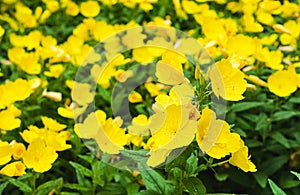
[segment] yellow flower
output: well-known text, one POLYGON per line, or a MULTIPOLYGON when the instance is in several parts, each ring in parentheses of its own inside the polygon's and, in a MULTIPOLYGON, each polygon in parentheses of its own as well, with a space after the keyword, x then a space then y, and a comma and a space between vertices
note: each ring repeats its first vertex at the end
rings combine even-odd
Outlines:
POLYGON ((289 70, 281 70, 274 73, 268 78, 268 86, 270 91, 278 96, 283 97, 291 95, 291 94, 297 90, 298 80, 298 78, 294 68, 291 64, 288 69, 289 70))
POLYGON ((5 31, 5 30, 0 24, 0 37, 2 37, 4 35, 5 31))
POLYGON ((78 136, 82 138, 89 139, 93 138, 97 143, 100 149, 104 152, 111 154, 115 154, 119 153, 119 150, 123 149, 123 146, 128 142, 128 136, 126 136, 125 131, 121 126, 123 121, 119 116, 114 119, 110 118, 106 119, 106 115, 103 111, 99 110, 88 115, 88 116, 84 121, 84 123, 75 125, 75 131, 78 136))
POLYGON ((97 16, 100 12, 100 7, 97 1, 92 1, 91 0, 81 3, 80 8, 80 12, 83 16, 88 17, 93 17, 97 16))
POLYGON ((72 98, 77 104, 81 105, 85 105, 93 101, 94 97, 94 93, 90 92, 90 85, 86 83, 81 83, 75 82, 74 85, 74 87, 72 91, 72 98))
POLYGON ((149 131, 150 120, 148 120, 147 116, 142 114, 135 117, 133 118, 131 123, 133 124, 129 126, 128 127, 128 132, 133 135, 144 136, 149 135, 150 132, 149 131))
POLYGON ((0 111, 0 129, 2 130, 6 130, 6 131, 15 129, 21 126, 21 120, 15 117, 17 116, 8 109, 6 110, 0 111))
POLYGON ((13 158, 16 160, 18 160, 22 158, 24 153, 26 150, 26 148, 23 143, 19 143, 13 142, 12 146, 13 152, 13 158))
POLYGON ((260 42, 257 38, 253 38, 240 34, 229 38, 226 48, 230 53, 234 53, 243 57, 247 57, 254 54, 258 48, 259 49, 261 47, 261 43, 260 42))
POLYGON ((68 126, 59 123, 55 120, 54 119, 43 116, 41 118, 45 128, 53 131, 60 131, 66 128, 68 126))
POLYGON ((248 155, 248 148, 245 146, 244 146, 239 149, 239 150, 232 154, 231 158, 229 159, 229 163, 240 168, 241 169, 245 172, 257 172, 256 167, 249 159, 250 157, 248 155))
POLYGON ((69 107, 59 107, 57 110, 57 111, 59 115, 64 117, 67 118, 73 119, 74 117, 73 110, 69 107))
POLYGON ((47 147, 50 147, 57 151, 62 151, 71 148, 71 145, 66 144, 66 141, 69 139, 68 134, 69 134, 68 131, 64 131, 58 132, 53 131, 43 128, 39 129, 39 128, 34 126, 30 126, 29 125, 28 130, 25 130, 21 133, 20 133, 22 137, 27 143, 31 143, 35 141, 36 139, 40 139, 43 140, 47 147))
POLYGON ((4 142, 0 140, 0 165, 3 165, 7 163, 11 160, 11 157, 13 153, 13 149, 11 145, 10 146, 8 142, 4 142))
POLYGON ((242 141, 239 135, 235 133, 230 133, 230 126, 226 122, 222 120, 216 119, 216 114, 207 107, 202 111, 201 117, 198 123, 198 128, 196 134, 196 139, 199 146, 202 151, 212 157, 219 159, 229 154, 238 150, 242 145, 242 141))
POLYGON ((78 15, 79 11, 79 8, 77 4, 72 1, 68 1, 66 7, 67 5, 66 12, 67 14, 73 16, 74 16, 78 15))
POLYGON ((166 86, 158 83, 155 84, 151 82, 148 82, 144 84, 145 87, 150 94, 152 98, 153 97, 158 96, 159 94, 163 94, 166 93, 159 90, 166 88, 166 86))
POLYGON ((37 138, 32 142, 29 145, 23 156, 23 160, 26 167, 31 168, 36 172, 38 172, 42 173, 47 171, 52 167, 52 163, 57 159, 58 155, 53 147, 46 146, 45 142, 41 139, 37 138))
POLYGON ((49 91, 48 93, 47 89, 45 89, 42 94, 44 98, 45 97, 46 97, 54 101, 58 102, 62 100, 62 93, 58 92, 49 91))
POLYGON ((244 79, 244 75, 239 69, 235 68, 233 68, 229 60, 230 59, 222 59, 222 60, 218 62, 212 66, 210 71, 209 74, 210 80, 211 78, 212 89, 215 95, 218 97, 220 96, 226 100, 235 101, 237 101, 245 98, 241 95, 246 91, 247 83, 244 79))
POLYGON ((57 65, 51 65, 49 69, 49 71, 45 71, 44 74, 49 77, 59 78, 59 76, 63 73, 64 69, 63 65, 59 64, 55 64, 57 65))
POLYGON ((129 102, 134 103, 142 102, 143 100, 142 96, 140 95, 141 94, 135 91, 133 91, 128 97, 129 102))
POLYGON ((148 140, 147 147, 150 147, 150 156, 147 161, 148 165, 153 167, 157 166, 165 161, 170 153, 175 149, 189 145, 193 141, 197 127, 197 122, 192 115, 193 115, 193 106, 189 104, 183 105, 175 105, 173 104, 166 107, 164 111, 159 111, 155 114, 150 117, 151 122, 150 129, 152 137, 148 140))
POLYGON ((2 174, 10 177, 21 176, 25 175, 27 173, 25 172, 26 168, 25 166, 22 162, 18 161, 17 162, 13 162, 9 164, 8 164, 0 170, 0 174, 2 174))

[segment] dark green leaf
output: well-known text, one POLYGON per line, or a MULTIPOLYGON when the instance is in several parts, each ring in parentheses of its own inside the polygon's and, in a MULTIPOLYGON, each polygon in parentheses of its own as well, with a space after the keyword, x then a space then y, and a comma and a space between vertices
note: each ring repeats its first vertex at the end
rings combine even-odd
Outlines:
POLYGON ((5 182, 1 184, 0 185, 0 195, 1 195, 4 189, 5 189, 9 182, 5 182))
POLYGON ((265 103, 261 102, 238 102, 240 103, 236 103, 231 106, 231 111, 236 112, 238 112, 250 109, 251 108, 252 108, 265 105, 265 103))
POLYGON ((144 190, 135 194, 133 195, 162 195, 162 194, 152 190, 144 190))
POLYGON ((167 186, 170 184, 167 184, 166 180, 157 172, 151 169, 147 170, 145 170, 141 171, 141 175, 144 181, 146 188, 146 189, 153 190, 164 195, 167 190, 167 186))
POLYGON ((286 195, 286 193, 280 188, 270 179, 268 179, 269 184, 274 195, 286 195))
POLYGON ((75 190, 82 192, 85 192, 92 191, 92 188, 86 187, 82 185, 78 184, 64 184, 63 187, 75 190))
POLYGON ((267 183, 268 176, 263 172, 261 171, 259 171, 253 174, 253 175, 256 180, 261 187, 264 188, 266 187, 267 183))
POLYGON ((8 181, 12 184, 17 187, 23 192, 31 192, 33 191, 31 187, 28 185, 22 182, 12 178, 9 178, 8 181))
POLYGON ((37 195, 41 195, 48 194, 51 190, 55 189, 59 189, 61 188, 63 183, 63 179, 61 178, 55 180, 49 181, 41 185, 37 188, 37 195))
POLYGON ((84 175, 88 177, 92 177, 93 174, 92 171, 85 167, 80 164, 73 162, 70 161, 69 163, 77 170, 83 174, 84 175))
POLYGON ((290 145, 289 140, 284 137, 285 136, 281 134, 283 133, 281 133, 277 131, 277 132, 272 133, 271 136, 272 138, 284 146, 284 147, 289 149, 290 147, 290 145))
POLYGON ((136 183, 131 183, 126 185, 126 190, 128 195, 133 195, 138 192, 139 188, 139 185, 136 183))
POLYGON ((205 195, 206 193, 206 189, 204 185, 201 180, 195 177, 191 177, 183 179, 183 183, 186 189, 188 190, 189 194, 196 195, 205 195))
POLYGON ((298 116, 297 115, 299 116, 299 112, 293 111, 279 111, 275 113, 272 120, 275 121, 285 120, 290 118, 294 116, 298 116))

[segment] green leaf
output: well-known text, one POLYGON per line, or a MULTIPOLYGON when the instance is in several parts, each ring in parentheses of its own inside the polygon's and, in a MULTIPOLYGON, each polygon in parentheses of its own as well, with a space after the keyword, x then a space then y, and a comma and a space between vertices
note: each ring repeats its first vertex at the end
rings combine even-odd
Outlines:
POLYGON ((41 195, 48 194, 51 190, 56 189, 60 189, 62 187, 63 183, 63 179, 61 178, 55 180, 49 181, 41 185, 37 188, 37 195, 41 195))
POLYGON ((300 97, 293 97, 289 99, 289 102, 294 103, 300 103, 300 97))
POLYGON ((93 179, 93 183, 95 183, 101 186, 102 187, 103 187, 105 183, 104 172, 104 167, 101 161, 97 160, 95 160, 92 165, 93 179))
POLYGON ((187 160, 186 163, 185 174, 188 176, 195 176, 196 173, 197 175, 198 164, 198 160, 197 155, 196 157, 193 153, 187 160))
POLYGON ((143 191, 133 194, 135 195, 162 195, 162 194, 152 190, 143 190, 143 191))
POLYGON ((75 190, 82 192, 87 192, 92 191, 92 188, 83 186, 84 185, 78 184, 64 184, 63 187, 75 190))
POLYGON ((280 188, 270 179, 268 179, 269 184, 274 195, 286 195, 286 193, 280 188))
POLYGON ((288 139, 284 137, 285 136, 281 134, 283 133, 281 133, 277 131, 277 132, 272 133, 271 136, 272 138, 281 144, 286 148, 288 149, 291 148, 290 144, 288 139))
POLYGON ((149 170, 145 170, 141 171, 141 175, 144 181, 146 188, 146 189, 153 190, 157 192, 162 194, 166 194, 167 189, 169 184, 166 181, 159 173, 151 169, 149 170))
POLYGON ((229 176, 229 174, 221 173, 215 173, 215 178, 219 181, 225 181, 229 176))
POLYGON ((290 118, 294 116, 298 116, 297 115, 299 116, 299 112, 293 111, 279 111, 275 113, 272 120, 275 121, 285 120, 290 118))
POLYGON ((84 175, 88 177, 92 177, 93 174, 92 171, 85 167, 80 164, 73 162, 70 161, 69 163, 70 163, 72 167, 73 165, 73 167, 84 175))
POLYGON ((280 155, 282 156, 275 157, 271 159, 270 159, 262 164, 260 168, 262 170, 264 170, 264 173, 269 176, 270 175, 271 175, 281 168, 284 164, 288 162, 289 158, 289 156, 287 155, 280 155))
POLYGON ((9 183, 10 182, 5 182, 1 184, 0 185, 0 195, 1 195, 4 190, 9 183))
POLYGON ((300 182, 300 174, 296 172, 292 171, 290 172, 295 175, 299 180, 300 182))
POLYGON ((240 103, 236 103, 231 106, 231 111, 236 112, 238 112, 250 109, 251 108, 252 108, 265 105, 265 103, 263 102, 238 102, 240 103))
POLYGON ((22 182, 12 178, 9 178, 8 181, 12 184, 17 187, 23 192, 31 192, 33 191, 31 187, 28 185, 22 182))
POLYGON ((253 175, 259 185, 263 188, 265 188, 267 184, 267 181, 268 177, 264 172, 260 171, 257 172, 253 174, 253 175))
POLYGON ((139 188, 139 185, 136 183, 130 183, 126 185, 126 190, 128 195, 133 195, 138 192, 139 188))
POLYGON ((201 180, 195 177, 188 177, 190 178, 185 178, 183 179, 183 183, 186 189, 188 190, 189 194, 196 195, 205 195, 206 193, 206 189, 204 185, 201 180))

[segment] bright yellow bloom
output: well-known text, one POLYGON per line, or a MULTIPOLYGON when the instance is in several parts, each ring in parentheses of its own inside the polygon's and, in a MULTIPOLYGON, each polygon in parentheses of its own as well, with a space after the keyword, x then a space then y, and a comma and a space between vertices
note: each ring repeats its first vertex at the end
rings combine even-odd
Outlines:
POLYGON ((4 35, 5 31, 5 30, 0 24, 0 37, 2 37, 4 35))
POLYGON ((49 71, 45 71, 44 74, 49 77, 59 78, 62 73, 63 73, 64 69, 63 65, 61 64, 55 64, 57 65, 52 65, 49 67, 49 71))
POLYGON ((37 138, 32 142, 29 145, 26 152, 24 153, 23 158, 24 164, 29 168, 33 168, 34 171, 42 173, 47 171, 52 167, 52 163, 57 159, 58 155, 53 147, 48 147, 42 139, 37 138))
POLYGON ((255 38, 253 38, 240 34, 233 37, 229 38, 226 48, 230 53, 234 53, 243 57, 247 57, 254 54, 255 53, 257 49, 261 48, 261 44, 259 40, 255 38))
POLYGON ((26 150, 26 148, 23 143, 19 143, 13 142, 12 146, 13 150, 13 158, 16 160, 18 160, 22 158, 24 153, 26 150))
POLYGON ((78 15, 79 11, 79 8, 77 4, 72 1, 68 1, 67 4, 66 13, 69 15, 74 16, 78 15))
POLYGON ((291 94, 297 90, 298 80, 298 79, 297 75, 293 66, 291 66, 293 65, 289 66, 288 70, 281 70, 274 73, 268 78, 268 86, 270 91, 278 96, 283 97, 291 95, 291 94))
POLYGON ((242 145, 242 141, 239 135, 235 133, 230 133, 230 126, 226 122, 222 120, 216 119, 216 114, 207 107, 202 111, 201 117, 198 123, 198 128, 196 134, 196 139, 199 146, 202 152, 206 153, 211 157, 219 159, 229 154, 237 151, 242 145))
POLYGON ((13 162, 9 164, 8 164, 0 170, 0 174, 2 174, 10 177, 21 176, 25 175, 27 173, 25 172, 26 168, 25 166, 22 162, 18 161, 17 162, 13 162))
POLYGON ((11 160, 11 157, 13 153, 13 149, 11 145, 10 146, 8 142, 4 142, 0 140, 0 165, 3 165, 7 163, 11 160))
POLYGON ((218 62, 212 66, 210 71, 209 74, 210 80, 211 78, 212 89, 215 95, 218 97, 220 96, 226 100, 235 101, 237 101, 245 98, 241 95, 246 91, 247 83, 244 79, 244 75, 239 69, 235 68, 233 68, 231 63, 230 63, 229 59, 222 59, 222 60, 218 62))
POLYGON ((133 91, 128 97, 129 102, 132 103, 138 103, 143 101, 143 99, 141 95, 139 95, 141 94, 135 91, 133 91))
POLYGON ((67 118, 74 119, 74 117, 73 110, 69 107, 59 107, 57 110, 57 111, 59 115, 64 117, 67 118))
POLYGON ((97 1, 92 1, 90 0, 86 2, 82 2, 80 6, 80 12, 83 16, 88 17, 93 17, 97 16, 100 12, 100 7, 97 1))
POLYGON ((131 123, 133 124, 129 126, 128 127, 128 132, 133 135, 144 136, 149 135, 150 132, 149 131, 150 120, 148 119, 146 115, 142 115, 142 114, 135 117, 133 118, 131 123))
POLYGON ((71 145, 65 143, 69 138, 69 133, 68 131, 64 131, 58 132, 53 131, 43 128, 38 128, 34 126, 30 126, 29 125, 28 130, 25 130, 21 133, 20 133, 22 137, 27 143, 31 143, 35 141, 37 139, 41 139, 45 143, 47 147, 50 147, 57 151, 63 151, 68 149, 71 148, 71 145))
POLYGON ((100 149, 104 152, 111 154, 115 154, 119 153, 119 150, 123 149, 123 146, 128 142, 128 136, 126 136, 125 131, 121 126, 123 121, 119 116, 114 119, 110 118, 106 119, 106 115, 103 111, 99 110, 92 113, 85 119, 84 123, 75 125, 75 131, 79 137, 89 139, 94 138, 97 143, 100 149))
POLYGON ((163 94, 165 93, 159 90, 166 88, 166 86, 158 83, 155 84, 151 82, 148 82, 144 84, 145 87, 150 94, 152 98, 153 97, 158 96, 159 94, 163 94))
POLYGON ((250 160, 248 154, 248 148, 245 146, 244 146, 239 149, 239 150, 232 154, 231 158, 229 159, 229 163, 240 168, 241 169, 245 172, 257 172, 256 167, 250 160))
POLYGON ((66 128, 68 126, 61 124, 55 120, 51 118, 43 116, 41 118, 45 128, 53 131, 60 131, 66 128))
POLYGON ((5 130, 7 131, 15 129, 21 126, 21 120, 15 117, 19 116, 13 113, 8 109, 6 110, 0 111, 0 128, 1 130, 5 130))
POLYGON ((90 92, 90 90, 91 86, 89 84, 85 83, 81 83, 75 82, 74 85, 74 87, 72 91, 72 97, 73 101, 80 105, 85 105, 93 101, 94 97, 94 92, 90 92))

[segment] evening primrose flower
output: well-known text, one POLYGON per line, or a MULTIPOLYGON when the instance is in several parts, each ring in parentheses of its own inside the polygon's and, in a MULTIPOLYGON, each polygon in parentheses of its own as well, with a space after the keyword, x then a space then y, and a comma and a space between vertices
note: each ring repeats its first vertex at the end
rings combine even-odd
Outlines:
POLYGON ((270 91, 278 96, 283 97, 289 96, 290 95, 297 90, 298 80, 298 78, 294 68, 292 65, 290 65, 287 70, 281 70, 274 73, 268 78, 268 87, 270 91))
POLYGON ((78 5, 74 2, 72 1, 68 1, 66 7, 67 7, 66 10, 66 14, 73 16, 75 16, 79 14, 79 9, 78 5))
POLYGON ((250 161, 250 157, 248 155, 248 147, 244 146, 237 150, 239 151, 234 152, 229 160, 229 163, 240 168, 241 169, 245 172, 256 172, 257 170, 255 165, 250 161))
POLYGON ((5 31, 5 30, 0 24, 0 37, 2 37, 4 35, 5 31))
POLYGON ((228 43, 227 41, 226 51, 227 49, 229 53, 234 53, 243 57, 247 57, 254 54, 256 51, 258 49, 262 47, 260 41, 256 38, 251 38, 251 37, 240 34, 229 38, 228 43))
POLYGON ((45 128, 50 130, 53 131, 60 131, 66 128, 67 126, 63 124, 61 124, 55 120, 51 118, 43 116, 41 118, 45 128))
POLYGON ((24 144, 22 143, 18 143, 14 141, 9 145, 12 145, 13 153, 13 155, 12 153, 14 159, 17 160, 21 159, 22 158, 24 153, 26 150, 26 148, 24 144))
POLYGON ((237 101, 245 98, 241 95, 246 91, 247 83, 244 79, 244 75, 239 69, 235 68, 233 68, 231 63, 230 63, 229 59, 222 59, 222 60, 213 65, 209 73, 209 78, 210 76, 212 86, 212 90, 217 97, 221 96, 224 100, 237 101))
POLYGON ((19 113, 17 114, 12 112, 8 109, 6 110, 0 111, 0 128, 1 130, 5 130, 7 131, 15 129, 21 126, 21 120, 17 118, 16 117, 20 115, 19 113))
POLYGON ((133 91, 128 97, 129 102, 134 103, 138 103, 143 101, 143 99, 140 93, 139 93, 135 91, 133 91))
POLYGON ((49 71, 45 71, 44 74, 49 77, 59 78, 61 74, 62 74, 64 70, 64 66, 61 64, 55 64, 57 65, 52 65, 49 67, 49 71))
POLYGON ((11 145, 10 146, 8 142, 1 141, 0 139, 0 165, 3 165, 7 163, 11 160, 11 157, 13 153, 13 149, 11 145))
POLYGON ((23 156, 23 161, 26 166, 26 167, 31 168, 36 172, 42 173, 47 171, 52 167, 52 163, 58 158, 58 155, 53 147, 47 146, 43 140, 38 138, 37 138, 29 144, 29 145, 23 156))
POLYGON ((10 177, 21 176, 25 175, 27 173, 25 172, 26 168, 25 166, 22 162, 18 161, 15 161, 17 162, 13 162, 9 164, 8 164, 5 166, 0 170, 0 174, 2 174, 10 177))
POLYGON ((89 0, 90 1, 82 2, 80 5, 80 12, 83 16, 88 17, 93 17, 97 16, 100 12, 100 7, 97 1, 93 1, 89 0))
POLYGON ((242 146, 242 141, 239 135, 235 133, 230 133, 230 126, 224 121, 216 118, 216 114, 211 110, 207 106, 202 112, 201 118, 198 123, 198 128, 196 134, 196 139, 199 146, 202 151, 212 157, 219 159, 239 150, 242 146))

